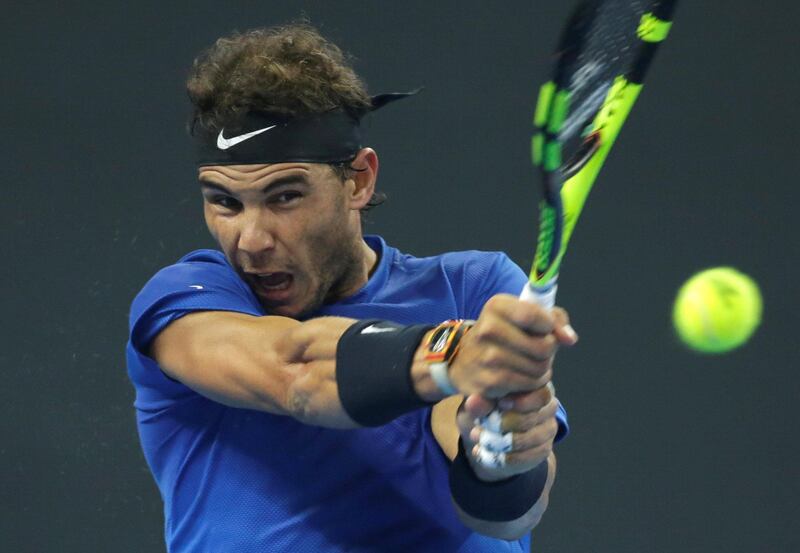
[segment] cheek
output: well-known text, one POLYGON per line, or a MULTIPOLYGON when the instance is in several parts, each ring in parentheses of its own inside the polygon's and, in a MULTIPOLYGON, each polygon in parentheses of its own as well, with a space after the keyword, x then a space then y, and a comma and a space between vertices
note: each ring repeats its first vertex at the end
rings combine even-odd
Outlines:
POLYGON ((204 210, 204 214, 205 222, 210 234, 220 245, 223 250, 227 251, 231 237, 231 232, 230 225, 226 225, 223 219, 215 215, 210 208, 206 207, 204 210))

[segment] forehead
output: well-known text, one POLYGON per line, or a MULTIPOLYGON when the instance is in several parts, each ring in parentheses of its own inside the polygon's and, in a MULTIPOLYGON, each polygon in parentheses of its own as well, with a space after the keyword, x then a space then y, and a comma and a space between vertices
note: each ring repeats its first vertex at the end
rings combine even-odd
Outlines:
POLYGON ((293 178, 313 184, 330 177, 333 173, 327 164, 292 162, 285 163, 234 165, 221 165, 203 166, 198 169, 198 177, 200 181, 212 182, 235 188, 264 187, 276 181, 282 181, 293 178))

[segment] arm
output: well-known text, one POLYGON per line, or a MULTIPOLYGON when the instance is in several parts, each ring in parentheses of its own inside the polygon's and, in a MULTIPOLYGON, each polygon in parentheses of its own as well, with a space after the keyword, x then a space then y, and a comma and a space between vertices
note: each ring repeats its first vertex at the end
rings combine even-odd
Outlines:
MULTIPOLYGON (((348 333, 348 347, 343 348, 340 339, 357 321, 338 317, 324 317, 303 322, 284 317, 248 315, 234 312, 210 310, 190 313, 173 321, 152 340, 149 351, 165 373, 201 394, 225 405, 254 409, 292 417, 304 423, 337 428, 359 427, 353 416, 353 392, 361 401, 357 408, 361 420, 374 420, 363 416, 365 410, 383 414, 393 398, 399 398, 401 407, 408 410, 443 399, 444 395, 430 377, 424 346, 415 342, 412 349, 405 343, 386 354, 378 353, 350 362, 339 369, 351 378, 337 382, 336 353, 365 351, 366 342, 394 335, 383 333, 348 333), (400 375, 400 386, 387 388, 381 381, 381 374, 400 375), (410 371, 411 388, 401 371, 410 371), (404 363, 397 362, 397 352, 403 352, 404 363), (367 379, 372 381, 370 386, 363 385, 367 379)), ((540 387, 550 380, 549 363, 540 361, 543 354, 553 349, 554 338, 531 337, 527 332, 553 332, 552 320, 541 320, 542 309, 509 296, 496 296, 485 307, 474 329, 464 339, 459 357, 452 366, 452 379, 461 392, 495 398, 540 387), (508 345, 496 342, 512 328, 513 340, 508 345)))
MULTIPOLYGON (((337 428, 352 428, 358 426, 343 409, 336 380, 335 360, 339 338, 356 320, 329 316, 301 323, 286 317, 257 317, 226 311, 202 311, 188 314, 168 325, 152 342, 150 353, 166 374, 205 396, 226 405, 260 410, 275 414, 291 416, 304 423, 337 428)), ((430 378, 423 359, 424 351, 417 351, 411 369, 412 380, 416 391, 423 400, 435 401, 442 396, 430 378)))

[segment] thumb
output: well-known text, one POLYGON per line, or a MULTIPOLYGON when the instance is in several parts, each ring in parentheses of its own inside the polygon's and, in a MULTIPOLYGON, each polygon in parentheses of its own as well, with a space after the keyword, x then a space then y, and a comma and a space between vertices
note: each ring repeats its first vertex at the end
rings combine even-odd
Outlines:
POLYGON ((554 321, 553 333, 560 344, 571 346, 578 342, 578 335, 570 324, 569 317, 566 311, 559 307, 554 307, 552 310, 552 314, 554 321))

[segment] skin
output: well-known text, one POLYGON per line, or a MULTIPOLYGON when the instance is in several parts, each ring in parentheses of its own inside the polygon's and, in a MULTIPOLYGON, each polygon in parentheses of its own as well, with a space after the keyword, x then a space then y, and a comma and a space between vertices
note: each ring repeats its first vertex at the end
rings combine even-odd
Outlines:
MULTIPOLYGON (((376 263, 376 253, 361 239, 359 211, 370 189, 358 188, 354 178, 342 183, 329 166, 320 164, 296 163, 282 163, 267 165, 210 166, 200 168, 199 175, 204 201, 204 213, 206 224, 231 264, 256 293, 267 311, 273 314, 300 319, 327 303, 351 295, 366 283, 371 269, 376 263), (292 276, 287 298, 277 297, 264 289, 257 274, 285 272, 292 276)), ((355 167, 367 166, 372 174, 377 172, 378 162, 374 151, 365 148, 353 163, 355 167)))
MULTIPOLYGON (((350 165, 359 170, 343 183, 328 165, 300 163, 203 167, 199 171, 206 224, 233 267, 252 288, 270 315, 261 317, 221 311, 191 313, 169 324, 153 341, 150 354, 167 374, 219 403, 294 417, 304 423, 335 428, 356 428, 339 401, 335 367, 338 338, 356 321, 336 316, 299 321, 325 303, 350 296, 366 284, 378 258, 362 238, 360 212, 374 193, 379 161, 374 151, 365 147, 350 165), (270 290, 264 283, 283 283, 283 290, 270 290)), ((479 520, 459 511, 463 523, 479 532, 506 539, 518 538, 536 525, 545 509, 556 470, 551 445, 557 428, 554 416, 557 403, 551 382, 553 357, 559 346, 574 344, 577 338, 563 309, 548 311, 508 295, 497 295, 488 301, 474 327, 462 340, 459 353, 450 366, 450 379, 462 395, 445 398, 430 377, 422 345, 416 351, 410 372, 418 396, 435 403, 431 429, 444 452, 454 458, 459 435, 471 454, 483 430, 473 422, 499 405, 504 408, 502 431, 513 433, 513 446, 504 468, 486 469, 468 455, 478 477, 488 481, 506 478, 548 462, 548 483, 536 504, 519 520, 497 523, 479 520)))

